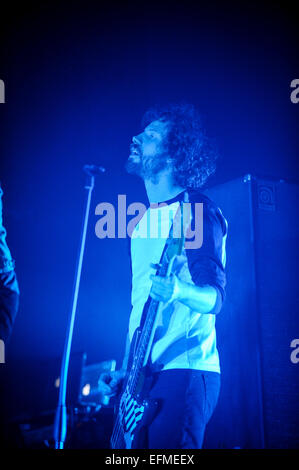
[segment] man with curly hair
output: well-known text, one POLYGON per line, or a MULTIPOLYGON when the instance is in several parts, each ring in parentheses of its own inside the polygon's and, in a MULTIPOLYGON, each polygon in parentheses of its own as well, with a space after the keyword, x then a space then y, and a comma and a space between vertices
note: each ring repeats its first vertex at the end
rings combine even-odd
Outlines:
POLYGON ((218 351, 216 345, 215 316, 220 312, 225 296, 225 246, 227 231, 227 223, 219 208, 199 190, 214 171, 217 155, 203 130, 200 117, 193 106, 184 104, 152 109, 145 114, 143 121, 143 131, 133 138, 126 167, 128 172, 143 178, 150 206, 136 226, 131 238, 132 294, 132 309, 129 322, 126 353, 122 369, 102 376, 101 380, 105 395, 112 396, 117 393, 127 369, 129 347, 136 329, 144 319, 147 306, 151 298, 162 303, 150 356, 150 386, 149 397, 158 403, 158 412, 149 426, 144 426, 135 438, 134 447, 156 449, 202 448, 204 431, 217 403, 220 386, 220 372, 218 351), (170 277, 158 276, 157 271, 165 246, 167 237, 159 236, 142 236, 140 232, 152 222, 169 232, 181 201, 190 202, 194 226, 198 228, 198 214, 195 209, 196 203, 202 203, 203 244, 198 249, 184 248, 182 253, 176 260, 170 277))

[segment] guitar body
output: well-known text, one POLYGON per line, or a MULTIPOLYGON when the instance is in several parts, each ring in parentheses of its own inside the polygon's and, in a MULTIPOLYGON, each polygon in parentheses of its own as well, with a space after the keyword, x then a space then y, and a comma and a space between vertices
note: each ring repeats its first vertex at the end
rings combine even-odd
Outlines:
MULTIPOLYGON (((131 449, 138 448, 138 444, 141 432, 144 428, 148 427, 158 414, 159 404, 156 400, 152 400, 148 399, 148 394, 152 384, 152 376, 148 366, 144 366, 140 371, 133 389, 129 387, 130 372, 128 372, 125 378, 119 400, 115 406, 115 410, 116 420, 114 428, 114 432, 111 439, 111 447, 115 449, 131 449)), ((139 328, 134 333, 129 356, 128 369, 131 372, 134 362, 134 358, 137 347, 137 343, 141 333, 139 328)))

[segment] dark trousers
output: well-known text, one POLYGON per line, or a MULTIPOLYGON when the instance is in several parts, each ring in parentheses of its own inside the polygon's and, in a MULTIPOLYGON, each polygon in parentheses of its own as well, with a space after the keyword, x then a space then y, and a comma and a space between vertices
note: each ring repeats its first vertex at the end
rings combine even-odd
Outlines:
POLYGON ((138 446, 139 448, 160 449, 193 449, 202 448, 205 428, 216 406, 220 389, 220 374, 212 372, 184 369, 174 369, 160 372, 155 374, 155 379, 148 398, 156 400, 159 404, 159 412, 149 427, 145 430, 138 446))

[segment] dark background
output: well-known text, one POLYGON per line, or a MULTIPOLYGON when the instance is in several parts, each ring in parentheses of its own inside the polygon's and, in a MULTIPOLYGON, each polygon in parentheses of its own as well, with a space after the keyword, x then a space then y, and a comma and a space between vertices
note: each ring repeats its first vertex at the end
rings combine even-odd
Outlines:
MULTIPOLYGON (((34 368, 39 360, 61 356, 72 289, 84 202, 84 184, 83 163, 102 164, 108 171, 97 178, 92 203, 72 351, 86 351, 88 364, 114 358, 120 366, 130 308, 130 274, 126 240, 96 238, 94 228, 98 217, 94 213, 97 203, 106 201, 116 204, 118 194, 126 194, 129 202, 146 200, 142 182, 124 171, 131 137, 140 131, 140 118, 150 105, 184 100, 197 106, 202 114, 207 133, 216 140, 220 155, 217 174, 207 183, 210 187, 249 173, 297 182, 298 126, 299 105, 290 102, 291 81, 298 76, 298 23, 291 2, 206 2, 182 1, 140 2, 130 1, 101 3, 87 0, 83 2, 47 2, 19 4, 12 2, 2 17, 0 77, 5 83, 5 104, 0 105, 1 133, 1 153, 0 176, 3 189, 4 223, 8 233, 7 239, 14 258, 21 292, 20 307, 10 342, 6 349, 6 370, 21 384, 21 370, 34 368)), ((10 399, 11 412, 16 414, 32 407, 32 393, 28 399, 10 399)))

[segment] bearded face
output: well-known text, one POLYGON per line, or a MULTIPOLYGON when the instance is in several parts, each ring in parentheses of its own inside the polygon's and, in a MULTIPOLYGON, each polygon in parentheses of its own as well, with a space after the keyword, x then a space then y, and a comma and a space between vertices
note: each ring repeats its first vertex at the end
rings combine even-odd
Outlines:
POLYGON ((133 138, 130 147, 130 154, 126 165, 127 173, 136 174, 143 179, 155 180, 156 176, 169 165, 169 157, 165 143, 166 141, 168 130, 168 123, 158 120, 152 122, 145 128, 143 132, 133 138))

